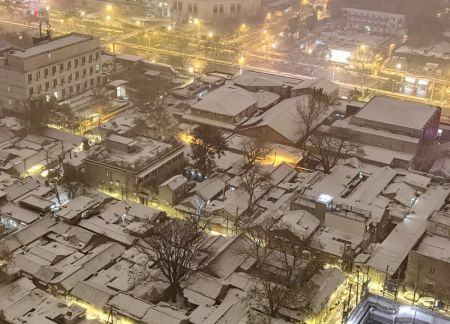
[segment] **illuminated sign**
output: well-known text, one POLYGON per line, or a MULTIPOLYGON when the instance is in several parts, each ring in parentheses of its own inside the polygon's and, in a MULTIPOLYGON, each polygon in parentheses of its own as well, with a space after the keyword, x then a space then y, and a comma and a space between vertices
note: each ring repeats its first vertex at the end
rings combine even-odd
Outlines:
POLYGON ((348 63, 351 57, 351 55, 350 51, 332 49, 330 53, 329 60, 333 62, 342 63, 348 63))

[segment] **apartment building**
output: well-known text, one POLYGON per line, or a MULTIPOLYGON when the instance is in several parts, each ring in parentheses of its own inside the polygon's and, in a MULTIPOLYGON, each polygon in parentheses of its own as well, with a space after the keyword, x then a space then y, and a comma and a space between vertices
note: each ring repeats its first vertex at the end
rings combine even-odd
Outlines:
POLYGON ((199 19, 200 23, 211 23, 228 18, 246 19, 254 17, 260 8, 261 4, 261 0, 220 0, 216 1, 204 0, 172 0, 172 6, 174 15, 178 20, 183 21, 191 20, 195 18, 199 19))
POLYGON ((13 110, 20 106, 16 103, 29 99, 44 98, 48 100, 53 97, 59 101, 73 96, 102 84, 101 63, 101 41, 95 37, 74 33, 63 36, 46 41, 25 49, 5 49, 0 52, 0 106, 2 110, 13 110))
POLYGON ((342 11, 342 17, 345 23, 346 27, 358 30, 385 34, 402 35, 406 33, 406 16, 401 14, 397 14, 370 10, 366 10, 354 8, 344 8, 342 11))

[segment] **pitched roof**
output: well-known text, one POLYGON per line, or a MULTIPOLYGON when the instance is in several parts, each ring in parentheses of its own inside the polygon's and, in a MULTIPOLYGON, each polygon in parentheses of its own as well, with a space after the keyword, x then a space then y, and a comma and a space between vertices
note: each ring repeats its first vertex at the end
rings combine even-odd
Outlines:
POLYGON ((222 115, 235 116, 246 110, 257 103, 257 100, 249 93, 242 89, 231 86, 224 86, 208 94, 201 100, 199 102, 192 106, 192 108, 222 115))

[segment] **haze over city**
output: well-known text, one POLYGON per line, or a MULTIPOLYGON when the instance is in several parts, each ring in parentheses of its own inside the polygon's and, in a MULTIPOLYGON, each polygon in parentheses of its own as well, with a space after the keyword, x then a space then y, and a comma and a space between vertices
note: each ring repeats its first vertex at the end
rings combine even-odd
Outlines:
POLYGON ((0 0, 0 324, 383 324, 393 323, 450 324, 450 0, 0 0))

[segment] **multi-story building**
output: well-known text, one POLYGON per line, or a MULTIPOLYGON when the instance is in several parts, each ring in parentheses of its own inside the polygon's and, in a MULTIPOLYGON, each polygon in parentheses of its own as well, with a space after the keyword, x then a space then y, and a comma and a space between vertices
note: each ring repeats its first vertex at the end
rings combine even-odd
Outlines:
POLYGON ((185 21, 196 18, 202 23, 210 23, 228 18, 247 19, 255 16, 260 8, 261 4, 261 0, 217 0, 213 1, 209 0, 173 0, 172 5, 174 15, 178 20, 185 21))
POLYGON ((342 11, 342 17, 345 22, 346 27, 358 30, 363 30, 369 32, 388 34, 401 35, 405 34, 406 30, 406 15, 398 14, 353 8, 344 8, 342 11))
POLYGON ((185 162, 184 157, 184 146, 180 144, 170 144, 139 136, 131 138, 113 134, 108 137, 103 146, 91 154, 85 161, 86 169, 89 180, 93 186, 97 186, 102 190, 123 199, 141 198, 141 202, 145 202, 146 194, 150 188, 155 188, 166 180, 180 172, 185 162))
POLYGON ((0 106, 2 110, 13 110, 17 108, 17 103, 25 100, 45 97, 48 101, 53 97, 59 101, 96 87, 102 83, 101 64, 101 41, 95 37, 73 33, 52 39, 25 49, 4 49, 0 54, 0 106))

